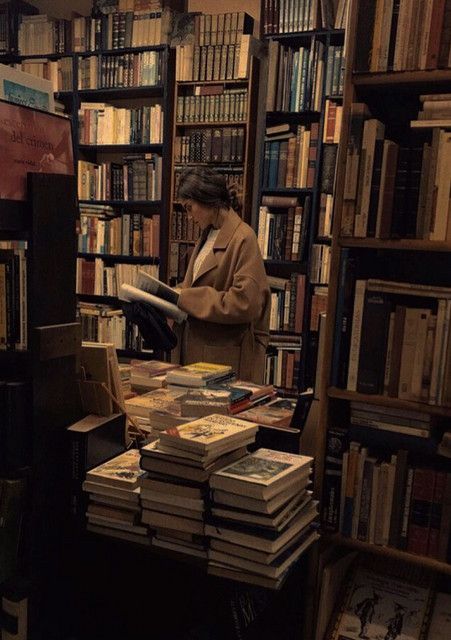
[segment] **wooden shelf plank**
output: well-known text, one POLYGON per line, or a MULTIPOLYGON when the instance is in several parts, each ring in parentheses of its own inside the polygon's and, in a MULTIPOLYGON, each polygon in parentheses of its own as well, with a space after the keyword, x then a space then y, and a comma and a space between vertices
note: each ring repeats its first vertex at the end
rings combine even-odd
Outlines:
POLYGON ((243 127, 247 126, 247 121, 242 120, 240 121, 213 121, 191 122, 176 122, 176 127, 181 127, 185 128, 190 127, 196 128, 209 127, 211 128, 228 126, 233 127, 241 126, 243 127))
POLYGON ((150 151, 148 152, 156 151, 161 152, 162 148, 162 143, 150 143, 148 144, 107 144, 103 145, 89 144, 79 144, 78 149, 82 151, 114 152, 143 152, 150 151))
POLYGON ((381 556, 405 561, 409 563, 418 565, 431 570, 451 575, 451 565, 445 562, 436 559, 414 554, 401 550, 392 547, 376 545, 345 537, 339 534, 327 534, 321 538, 325 542, 347 546, 357 550, 381 556))
POLYGON ((428 83, 451 82, 451 69, 439 69, 434 70, 401 71, 381 73, 353 73, 353 81, 354 85, 359 86, 395 85, 418 84, 428 83))
POLYGON ((447 242, 436 242, 428 240, 416 239, 391 239, 385 240, 373 238, 353 238, 343 237, 338 240, 341 247, 351 247, 372 249, 395 250, 432 251, 451 251, 451 243, 447 242))
POLYGON ((250 81, 246 78, 240 78, 238 79, 233 79, 211 80, 181 81, 177 81, 177 85, 185 86, 202 85, 211 85, 242 84, 246 84, 250 81))
POLYGON ((119 263, 146 264, 158 264, 160 259, 159 257, 143 256, 136 256, 113 254, 94 253, 86 252, 78 252, 78 257, 82 258, 91 259, 100 258, 105 260, 112 261, 119 263))
POLYGON ((334 387, 329 387, 328 394, 329 398, 339 399, 377 405, 417 411, 427 414, 432 414, 442 416, 451 416, 451 407, 446 407, 433 405, 429 405, 425 403, 410 401, 378 395, 364 394, 334 387))
POLYGON ((103 205, 108 206, 131 207, 150 207, 159 208, 163 205, 161 200, 79 200, 79 204, 88 205, 103 205))

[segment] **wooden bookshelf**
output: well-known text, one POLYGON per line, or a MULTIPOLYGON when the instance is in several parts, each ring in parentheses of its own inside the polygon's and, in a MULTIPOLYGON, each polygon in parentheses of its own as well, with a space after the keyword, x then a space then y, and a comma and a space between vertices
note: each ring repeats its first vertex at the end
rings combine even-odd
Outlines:
MULTIPOLYGON (((368 409, 381 407, 420 412, 442 420, 451 417, 451 407, 441 406, 380 395, 366 394, 331 386, 331 376, 334 364, 334 344, 341 329, 342 317, 337 309, 337 299, 341 291, 340 272, 343 255, 365 261, 361 271, 354 277, 365 279, 373 277, 389 280, 448 285, 451 266, 447 261, 451 247, 450 242, 434 242, 429 240, 412 238, 388 239, 348 237, 341 234, 351 107, 354 102, 363 102, 367 104, 373 117, 382 120, 389 132, 385 137, 392 140, 399 129, 399 144, 408 140, 409 124, 420 94, 442 93, 449 90, 451 69, 439 69, 428 71, 403 71, 379 73, 355 73, 352 68, 359 45, 356 41, 358 14, 360 0, 351 0, 349 16, 343 103, 343 119, 337 163, 336 188, 332 237, 332 251, 323 366, 319 390, 320 404, 317 453, 318 473, 315 483, 315 493, 324 509, 328 498, 324 493, 324 478, 328 428, 346 427, 351 402, 362 402, 368 409), (389 261, 390 271, 383 271, 383 261, 389 261), (408 96, 408 101, 404 103, 403 96, 408 96), (424 270, 421 278, 420 265, 424 270), (385 107, 379 111, 378 104, 385 107), (393 107, 397 100, 398 108, 393 107)), ((419 555, 389 546, 382 546, 347 537, 338 532, 324 535, 324 544, 348 547, 362 552, 415 564, 447 575, 451 574, 451 564, 425 555, 419 555)), ((449 461, 441 457, 441 468, 450 471, 449 461)), ((387 449, 387 457, 397 451, 387 449)), ((412 463, 414 469, 419 465, 412 463)))
MULTIPOLYGON (((226 130, 231 128, 244 130, 242 160, 227 160, 207 161, 187 159, 183 161, 176 161, 174 155, 171 168, 170 203, 170 216, 168 229, 172 229, 174 217, 180 209, 180 204, 177 200, 175 175, 177 171, 181 171, 184 167, 207 166, 217 170, 226 175, 237 176, 242 184, 242 214, 245 221, 250 223, 252 212, 254 174, 254 143, 256 135, 256 120, 254 116, 257 110, 258 90, 260 67, 260 60, 252 55, 249 67, 249 76, 245 78, 194 81, 188 80, 176 80, 175 85, 173 111, 177 115, 178 98, 194 96, 195 87, 222 86, 224 90, 235 89, 246 90, 246 118, 229 120, 223 119, 214 121, 210 117, 201 120, 201 112, 197 117, 197 121, 178 121, 175 116, 173 120, 172 141, 173 149, 175 149, 176 138, 180 136, 189 135, 191 131, 214 129, 220 128, 226 130)), ((187 259, 180 256, 179 249, 177 249, 179 259, 175 270, 175 259, 173 260, 174 272, 169 281, 173 284, 183 279, 183 269, 187 264, 187 259)), ((167 252, 168 256, 175 254, 177 245, 194 245, 195 241, 172 236, 170 231, 167 252)))
MULTIPOLYGON (((344 30, 315 29, 310 31, 270 34, 264 36, 270 47, 273 41, 277 41, 281 47, 290 47, 294 51, 304 46, 308 51, 314 42, 318 48, 318 57, 322 57, 322 61, 324 72, 321 83, 308 88, 308 102, 304 104, 305 108, 300 108, 293 111, 286 109, 279 92, 278 86, 284 78, 280 77, 274 82, 275 94, 265 106, 273 108, 265 112, 266 127, 287 123, 294 133, 298 125, 305 125, 308 130, 314 122, 318 128, 318 138, 313 185, 308 187, 294 187, 270 186, 261 179, 259 193, 259 204, 264 195, 296 197, 300 205, 304 206, 307 196, 310 198, 310 216, 303 260, 297 261, 264 259, 268 274, 285 278, 294 272, 307 275, 305 291, 302 339, 302 352, 298 386, 300 391, 312 386, 315 378, 313 366, 316 360, 316 351, 318 343, 317 332, 310 332, 310 323, 311 303, 314 286, 309 279, 309 267, 313 243, 330 245, 330 238, 323 239, 317 234, 320 198, 320 182, 323 157, 323 133, 326 125, 325 118, 326 99, 331 91, 327 91, 327 64, 333 62, 332 47, 344 45, 344 30), (314 99, 315 90, 320 92, 316 102, 314 99)), ((269 206, 270 211, 281 212, 282 209, 269 206)), ((268 77, 268 93, 271 89, 271 78, 268 77)), ((279 62, 277 74, 286 73, 281 71, 279 62)), ((265 158, 261 157, 260 162, 264 164, 265 158)), ((341 104, 342 98, 339 94, 338 99, 341 104)), ((314 75, 313 62, 310 63, 314 75)), ((258 231, 258 219, 255 226, 258 231)))

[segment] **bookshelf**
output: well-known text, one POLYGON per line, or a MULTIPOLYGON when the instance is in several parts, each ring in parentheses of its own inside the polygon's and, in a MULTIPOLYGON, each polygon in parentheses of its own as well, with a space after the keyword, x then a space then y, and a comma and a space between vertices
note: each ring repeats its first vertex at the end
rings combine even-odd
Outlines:
POLYGON ((174 113, 172 137, 173 153, 170 199, 169 248, 169 282, 174 284, 183 280, 190 255, 199 234, 199 229, 193 227, 177 200, 178 175, 186 166, 210 166, 225 176, 228 183, 235 184, 241 194, 243 219, 250 224, 252 210, 255 156, 256 120, 261 53, 258 41, 252 37, 253 21, 245 11, 215 15, 199 14, 194 16, 192 43, 176 46, 176 77, 173 109, 174 113))
MULTIPOLYGON (((343 123, 338 154, 330 276, 323 369, 321 377, 318 458, 318 474, 314 490, 321 499, 325 543, 414 564, 447 575, 451 574, 447 544, 447 480, 451 470, 449 459, 436 453, 451 410, 442 386, 449 361, 447 330, 438 314, 439 298, 450 285, 449 239, 433 240, 435 219, 450 220, 445 209, 434 201, 424 204, 433 209, 431 221, 422 226, 421 197, 426 198, 428 185, 420 186, 420 177, 427 171, 434 176, 430 187, 439 190, 440 182, 424 155, 434 136, 431 129, 420 131, 409 127, 423 106, 419 96, 449 93, 450 68, 420 68, 421 60, 413 58, 395 71, 393 59, 403 37, 399 29, 386 34, 386 46, 392 47, 384 69, 362 69, 363 60, 374 60, 374 10, 380 5, 362 0, 351 0, 349 15, 343 103, 343 123), (408 317, 431 318, 429 347, 422 343, 420 323, 415 334, 415 357, 406 350, 409 326, 399 315, 405 307, 408 317), (370 489, 364 489, 364 469, 380 469, 386 464, 393 474, 383 489, 376 478, 370 489), (386 195, 384 214, 393 206, 393 216, 387 232, 378 237, 379 207, 375 207, 386 195), (400 147, 392 173, 392 183, 387 182, 388 169, 383 160, 392 142, 400 147), (372 281, 410 283, 410 288, 382 288, 373 297, 372 281), (378 295, 386 310, 370 319, 370 306, 378 295), (425 487, 423 521, 416 511, 421 490, 425 487), (336 465, 327 462, 334 436, 337 455, 336 465), (382 513, 382 532, 372 528, 371 519, 382 513), (373 336, 379 331, 378 340, 366 351, 370 325, 373 336), (369 133, 372 119, 382 123, 372 140, 369 133), (389 332, 390 316, 397 325, 396 341, 389 332), (353 454, 356 465, 355 476, 348 463, 353 454), (369 194, 368 219, 362 224, 365 208, 369 194), (358 423, 370 412, 376 420, 358 423), (359 301, 359 282, 363 281, 364 297, 359 301), (416 415, 417 424, 401 420, 416 415), (395 423, 388 432, 386 415, 395 423), (429 425, 421 438, 418 426, 429 425), (407 423, 411 428, 406 437, 401 436, 407 423), (362 169, 367 171, 369 183, 362 179, 362 169), (332 474, 336 472, 339 479, 333 487, 332 474), (354 169, 349 155, 356 152, 354 169), (395 518, 394 503, 402 518, 395 518), (382 499, 386 514, 379 510, 382 499), (402 210, 407 217, 399 221, 402 210), (432 361, 426 364, 427 351, 432 361), (391 347, 392 358, 386 356, 391 347)), ((427 22, 414 28, 413 45, 421 39, 430 47, 441 46, 448 31, 427 32, 427 22)))
MULTIPOLYGON (((18 507, 17 496, 10 495, 10 511, 3 513, 4 525, 2 540, 2 578, 23 579, 27 585, 29 632, 34 637, 51 637, 52 633, 64 635, 66 602, 61 590, 63 565, 61 561, 68 533, 67 521, 70 491, 67 460, 65 456, 65 427, 80 416, 77 386, 77 365, 80 341, 79 326, 76 322, 75 271, 76 245, 74 233, 76 217, 76 184, 73 176, 28 173, 28 198, 24 201, 2 200, 2 214, 0 224, 0 242, 23 242, 26 265, 26 290, 21 300, 22 313, 26 311, 27 341, 25 350, 0 350, 0 376, 3 388, 10 386, 23 391, 18 395, 14 413, 10 418, 15 433, 8 436, 10 450, 15 466, 5 457, 6 440, 3 446, 1 476, 15 483, 25 482, 24 506, 18 507), (19 541, 13 542, 16 517, 22 520, 19 541), (15 563, 7 553, 18 553, 15 563), (15 223, 11 224, 9 213, 13 215, 15 223), (18 465, 19 461, 26 462, 26 466, 18 465)), ((6 417, 6 406, 2 404, 2 416, 6 417)))
MULTIPOLYGON (((5 56, 3 62, 20 65, 29 72, 42 73, 35 65, 49 64, 58 65, 59 85, 55 97, 72 117, 74 145, 78 171, 81 232, 77 262, 80 270, 78 291, 100 296, 91 303, 118 309, 117 290, 101 286, 106 277, 118 278, 117 269, 127 265, 154 270, 164 280, 167 275, 167 251, 170 168, 172 120, 172 96, 174 81, 174 51, 167 45, 157 45, 58 53, 5 56), (105 136, 112 127, 104 127, 102 133, 97 127, 99 119, 115 118, 117 144, 105 136), (134 61, 133 75, 125 76, 128 61, 134 61), (137 170, 145 173, 138 190, 137 170), (126 179, 133 179, 128 188, 129 193, 123 193, 126 179), (110 277, 100 274, 101 260, 110 277), (149 182, 149 166, 154 169, 153 184, 149 182), (125 140, 125 126, 130 133, 129 142, 125 140), (157 130, 153 123, 156 117, 160 125, 157 130), (147 189, 142 189, 143 179, 147 182, 147 189), (99 145, 96 135, 103 136, 99 145), (112 86, 116 83, 130 86, 112 86), (62 67, 69 71, 61 73, 62 67)), ((123 352, 139 354, 142 347, 138 335, 132 335, 134 329, 126 326, 123 318, 124 339, 119 345, 123 352)), ((84 329, 84 339, 95 337, 84 329)), ((80 302, 86 301, 86 296, 80 295, 80 302)))
POLYGON ((266 112, 266 130, 259 195, 260 206, 256 229, 272 290, 272 334, 285 336, 286 346, 282 351, 270 346, 275 337, 270 338, 267 377, 278 386, 280 375, 294 355, 295 362, 287 392, 294 394, 314 386, 321 314, 325 312, 327 297, 327 261, 330 250, 330 218, 327 227, 324 214, 326 198, 333 199, 335 164, 339 125, 335 114, 342 108, 342 82, 340 76, 345 30, 335 28, 327 18, 316 15, 313 6, 287 2, 282 8, 278 3, 262 3, 263 31, 268 47, 268 70, 266 112), (327 128, 332 123, 332 139, 326 138, 327 128), (290 352, 290 348, 299 347, 299 335, 302 350, 290 352), (330 103, 334 105, 334 114, 329 110, 330 103), (291 332, 292 344, 287 341, 291 332), (328 183, 326 195, 326 172, 328 183))

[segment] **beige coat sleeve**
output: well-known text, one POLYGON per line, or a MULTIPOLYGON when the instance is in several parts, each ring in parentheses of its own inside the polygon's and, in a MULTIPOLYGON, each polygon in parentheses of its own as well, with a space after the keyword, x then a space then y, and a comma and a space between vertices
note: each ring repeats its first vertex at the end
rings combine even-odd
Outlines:
POLYGON ((233 324, 248 323, 256 320, 261 314, 264 302, 264 294, 259 282, 260 269, 264 272, 263 264, 256 241, 251 237, 244 237, 233 253, 230 269, 233 273, 231 287, 225 291, 219 291, 210 286, 204 286, 185 288, 181 290, 178 303, 179 307, 190 315, 198 319, 223 324, 233 324))

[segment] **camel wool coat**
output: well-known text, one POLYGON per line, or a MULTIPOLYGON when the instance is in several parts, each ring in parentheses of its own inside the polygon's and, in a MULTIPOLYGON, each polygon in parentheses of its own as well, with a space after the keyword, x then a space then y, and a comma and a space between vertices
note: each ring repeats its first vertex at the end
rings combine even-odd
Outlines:
POLYGON ((214 243, 213 249, 205 258, 193 281, 193 265, 201 246, 201 239, 196 245, 188 265, 186 276, 180 287, 178 306, 188 314, 188 319, 180 325, 173 326, 178 338, 178 344, 173 353, 172 361, 187 364, 200 361, 231 365, 240 379, 260 383, 264 381, 265 353, 269 338, 270 292, 262 258, 254 231, 231 208, 227 213, 214 243))

